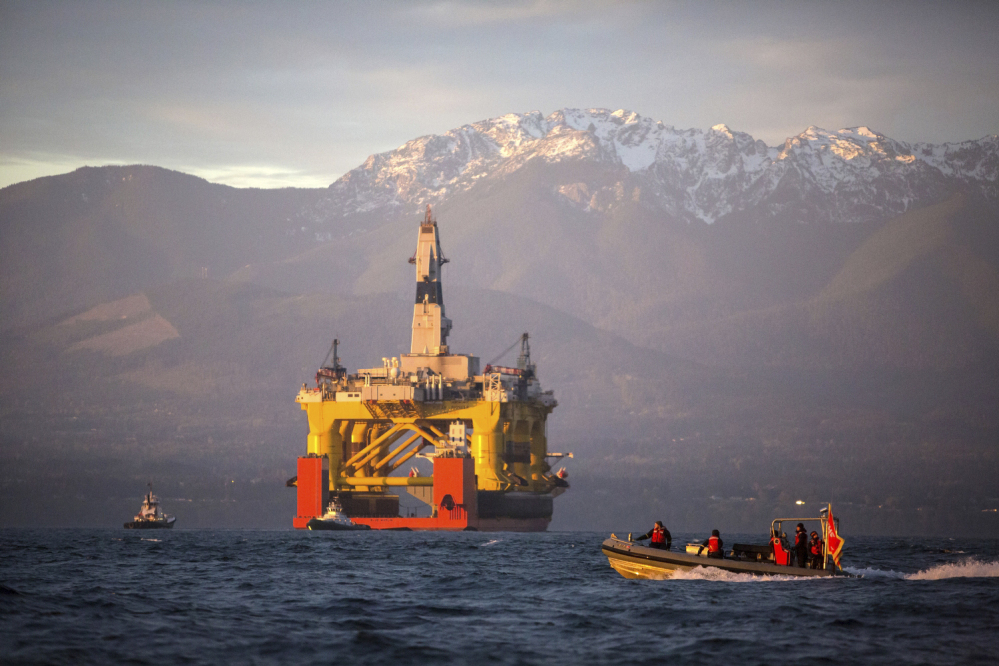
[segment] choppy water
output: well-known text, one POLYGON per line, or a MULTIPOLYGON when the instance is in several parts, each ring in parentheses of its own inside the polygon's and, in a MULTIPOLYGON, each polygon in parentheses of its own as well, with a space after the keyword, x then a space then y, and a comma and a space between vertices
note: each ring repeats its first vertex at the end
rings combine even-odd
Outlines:
POLYGON ((601 664, 724 663, 996 663, 999 659, 999 541, 948 539, 914 540, 848 537, 845 566, 861 578, 802 580, 702 572, 664 581, 629 581, 612 571, 598 549, 605 534, 357 533, 246 531, 0 530, 0 662, 7 663, 393 663, 601 664))

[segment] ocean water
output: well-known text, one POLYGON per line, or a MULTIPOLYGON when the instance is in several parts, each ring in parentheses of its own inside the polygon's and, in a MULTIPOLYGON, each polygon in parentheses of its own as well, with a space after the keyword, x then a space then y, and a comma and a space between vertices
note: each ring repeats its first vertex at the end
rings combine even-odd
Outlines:
MULTIPOLYGON (((599 549, 605 533, 360 533, 178 530, 147 532, 79 529, 75 530, 0 530, 0 663, 268 664, 273 663, 407 664, 424 663, 499 664, 828 663, 999 664, 999 540, 847 538, 844 566, 857 577, 810 580, 700 572, 668 580, 628 581, 612 570, 599 549)), ((724 535, 728 543, 751 540, 748 536, 724 535)), ((675 544, 692 535, 675 534, 675 544)))

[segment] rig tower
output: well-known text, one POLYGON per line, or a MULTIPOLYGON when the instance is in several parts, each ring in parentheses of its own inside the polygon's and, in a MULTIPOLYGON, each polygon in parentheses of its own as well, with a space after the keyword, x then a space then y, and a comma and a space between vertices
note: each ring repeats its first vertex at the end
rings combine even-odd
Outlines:
POLYGON ((564 468, 553 474, 549 460, 573 455, 547 452, 546 420, 557 404, 552 391, 543 391, 531 360, 528 333, 520 337, 521 353, 516 368, 488 365, 481 371, 479 357, 451 353, 446 342, 453 322, 445 316, 441 269, 447 261, 441 249, 438 227, 429 205, 419 227, 416 251, 408 261, 415 266, 416 287, 410 353, 382 359, 382 366, 349 373, 339 364, 338 341, 334 341, 331 366, 325 364, 317 371, 315 388, 303 385, 296 399, 308 417, 307 455, 298 459, 298 476, 288 483, 298 488, 298 511, 293 526, 303 529, 311 518, 321 516, 332 495, 354 521, 378 529, 518 531, 544 531, 553 513, 553 498, 568 489, 564 468), (403 489, 428 505, 426 517, 399 516, 399 496, 391 491, 403 489), (433 476, 419 476, 415 467, 406 475, 403 466, 416 455, 433 459, 433 476))

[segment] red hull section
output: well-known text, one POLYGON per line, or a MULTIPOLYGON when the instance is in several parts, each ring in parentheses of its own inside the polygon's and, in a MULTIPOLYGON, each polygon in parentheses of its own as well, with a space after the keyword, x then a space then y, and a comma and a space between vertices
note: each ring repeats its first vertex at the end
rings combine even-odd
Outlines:
MULTIPOLYGON (((433 504, 437 507, 437 515, 430 518, 351 516, 352 521, 378 530, 453 531, 475 530, 480 531, 506 531, 533 532, 546 530, 551 517, 519 518, 479 518, 478 513, 478 496, 473 458, 434 458, 433 504)), ((292 523, 296 529, 305 529, 310 518, 322 516, 328 499, 328 468, 324 467, 325 458, 311 457, 298 458, 298 514, 292 523)))
POLYGON ((536 532, 545 531, 550 521, 546 519, 518 519, 508 518, 490 519, 454 520, 439 517, 433 518, 408 518, 402 517, 390 518, 351 518, 355 523, 368 525, 376 530, 396 530, 407 529, 415 531, 471 531, 494 532, 502 531, 509 532, 536 532))
POLYGON ((305 529, 309 520, 323 515, 329 502, 329 476, 327 459, 323 457, 308 456, 298 458, 297 465, 297 515, 293 520, 293 526, 298 529, 305 529))

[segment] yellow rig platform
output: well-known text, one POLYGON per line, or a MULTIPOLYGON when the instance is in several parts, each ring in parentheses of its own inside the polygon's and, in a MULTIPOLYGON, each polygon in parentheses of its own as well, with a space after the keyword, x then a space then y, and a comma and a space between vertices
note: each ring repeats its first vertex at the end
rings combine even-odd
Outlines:
POLYGON ((450 353, 446 341, 452 325, 445 315, 440 267, 448 261, 441 251, 437 225, 429 207, 419 227, 417 249, 410 261, 416 268, 416 289, 410 354, 383 359, 383 365, 349 374, 339 363, 337 340, 332 347, 332 361, 318 370, 314 389, 304 384, 296 399, 308 416, 307 455, 298 459, 298 476, 288 483, 298 487, 298 509, 293 526, 304 529, 311 518, 321 516, 332 496, 338 499, 348 517, 377 529, 517 531, 544 531, 553 513, 553 498, 568 489, 564 468, 554 474, 548 460, 573 455, 547 452, 546 418, 558 404, 551 391, 543 391, 530 358, 528 334, 522 336, 517 368, 487 365, 482 371, 476 356, 450 353), (399 517, 399 497, 388 489, 399 486, 429 506, 429 517, 399 517), (416 455, 433 459, 434 476, 418 476, 414 467, 407 477, 403 466, 416 455))

